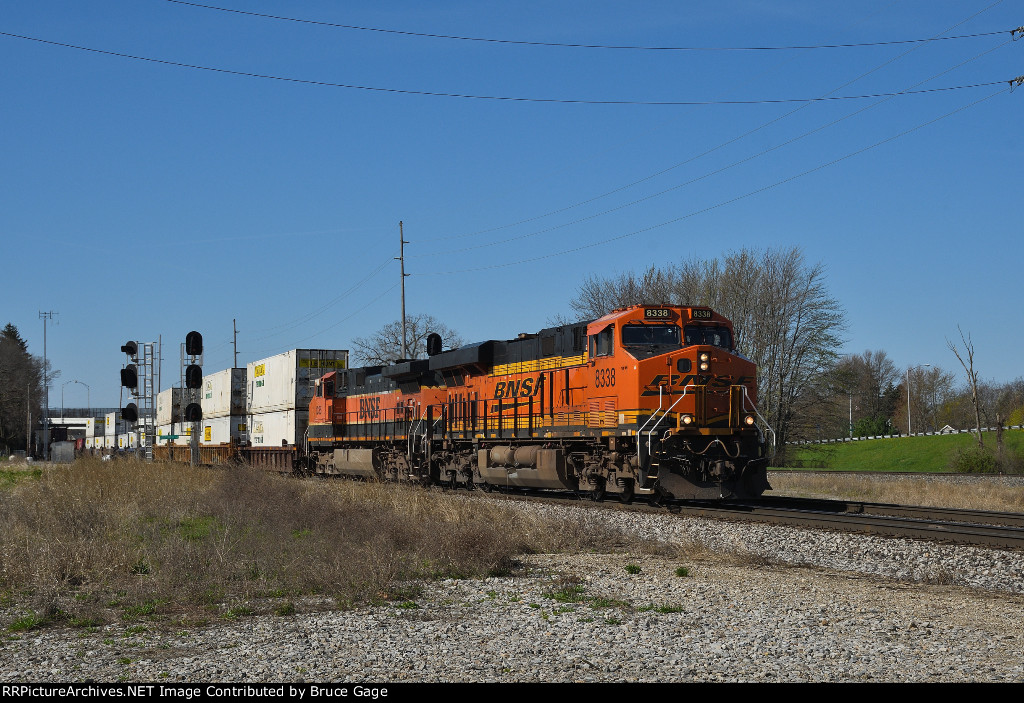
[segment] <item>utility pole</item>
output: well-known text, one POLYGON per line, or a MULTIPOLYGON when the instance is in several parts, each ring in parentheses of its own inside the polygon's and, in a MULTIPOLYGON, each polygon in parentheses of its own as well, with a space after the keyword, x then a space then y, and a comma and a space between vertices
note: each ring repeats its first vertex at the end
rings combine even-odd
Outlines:
POLYGON ((236 325, 236 319, 233 318, 233 339, 234 357, 233 368, 238 368, 237 355, 237 335, 238 331, 236 325))
POLYGON ((25 447, 26 453, 26 458, 32 457, 31 444, 32 434, 31 425, 31 401, 30 397, 31 393, 31 383, 27 383, 26 402, 26 443, 25 447))
POLYGON ((43 427, 44 449, 44 461, 48 461, 50 456, 49 450, 50 438, 49 418, 48 409, 48 371, 47 354, 46 350, 47 346, 47 320, 53 319, 54 315, 59 314, 53 311, 44 312, 40 311, 38 317, 44 321, 44 389, 45 393, 43 427))
POLYGON ((401 304, 402 326, 402 340, 401 353, 403 361, 408 357, 407 348, 406 315, 405 296, 405 278, 408 274, 405 273, 404 266, 404 244, 409 242, 404 240, 403 226, 403 222, 399 221, 400 231, 400 256, 396 257, 401 263, 401 304))

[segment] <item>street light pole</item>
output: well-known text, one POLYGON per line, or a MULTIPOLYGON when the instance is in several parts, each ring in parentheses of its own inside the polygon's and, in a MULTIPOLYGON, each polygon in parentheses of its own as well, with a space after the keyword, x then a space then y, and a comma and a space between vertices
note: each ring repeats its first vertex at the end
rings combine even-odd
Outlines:
POLYGON ((932 366, 929 364, 924 364, 912 367, 908 367, 907 372, 907 396, 908 418, 908 437, 912 434, 911 429, 911 415, 910 392, 910 371, 915 369, 932 366))
POLYGON ((64 419, 64 389, 68 383, 76 383, 85 386, 87 390, 87 396, 88 414, 91 414, 91 399, 90 394, 91 390, 88 384, 85 383, 78 380, 68 380, 62 384, 62 390, 61 417, 62 423, 64 419))

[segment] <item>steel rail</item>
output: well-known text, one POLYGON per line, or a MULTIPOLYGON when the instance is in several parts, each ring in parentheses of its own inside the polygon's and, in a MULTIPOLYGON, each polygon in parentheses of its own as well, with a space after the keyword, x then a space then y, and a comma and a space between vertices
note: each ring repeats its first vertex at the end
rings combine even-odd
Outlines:
MULTIPOLYGON (((907 508, 902 517, 822 509, 829 501, 811 501, 803 507, 781 507, 751 502, 716 503, 689 501, 670 504, 672 513, 680 515, 836 530, 869 534, 947 542, 964 545, 1024 549, 1024 526, 984 523, 936 519, 936 509, 907 506, 887 506, 897 513, 900 508, 907 508), (916 513, 919 517, 907 517, 916 513)), ((946 519, 959 513, 963 518, 963 511, 937 509, 946 519)), ((987 511, 966 511, 976 518, 987 511)), ((1008 520, 1013 514, 993 513, 1008 520)), ((841 501, 832 501, 839 505, 851 505, 841 501)), ((879 510, 886 506, 877 504, 879 510)))
POLYGON ((938 507, 930 506, 916 506, 833 499, 812 499, 789 497, 762 496, 758 499, 748 502, 774 507, 802 509, 819 509, 832 512, 840 512, 915 519, 933 521, 958 522, 983 525, 1004 525, 1024 528, 1024 513, 938 507))

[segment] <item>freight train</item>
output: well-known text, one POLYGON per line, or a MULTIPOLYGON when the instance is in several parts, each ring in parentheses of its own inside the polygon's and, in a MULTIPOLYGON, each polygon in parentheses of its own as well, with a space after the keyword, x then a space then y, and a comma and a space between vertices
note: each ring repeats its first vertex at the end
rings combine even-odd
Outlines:
POLYGON ((305 465, 308 472, 492 490, 551 489, 581 492, 596 500, 613 493, 626 503, 634 497, 690 499, 757 496, 770 488, 767 479, 770 430, 757 410, 756 366, 735 349, 733 324, 710 308, 671 305, 641 305, 615 311, 596 320, 549 328, 503 341, 490 340, 445 351, 437 334, 427 339, 428 358, 327 372, 317 381, 310 406, 305 465))

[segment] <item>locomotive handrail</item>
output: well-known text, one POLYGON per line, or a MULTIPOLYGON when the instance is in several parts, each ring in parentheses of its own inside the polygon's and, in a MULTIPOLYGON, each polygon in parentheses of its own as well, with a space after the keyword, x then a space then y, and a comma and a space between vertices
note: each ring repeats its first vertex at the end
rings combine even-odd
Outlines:
MULTIPOLYGON (((668 408, 662 414, 647 433, 647 440, 646 445, 648 456, 650 455, 650 449, 651 439, 654 432, 663 420, 667 417, 669 412, 687 395, 689 385, 684 387, 682 395, 668 408)), ((657 417, 662 412, 663 402, 663 390, 664 386, 659 386, 659 407, 637 431, 638 439, 649 423, 657 417)), ((643 468, 643 462, 640 455, 641 441, 637 442, 637 463, 643 468)))
MULTIPOLYGON (((771 433, 771 457, 774 457, 776 450, 776 434, 774 430, 767 422, 767 421, 757 408, 756 404, 751 401, 750 406, 752 410, 761 421, 767 431, 771 433)), ((743 388, 744 404, 744 410, 748 409, 747 408, 746 402, 749 401, 748 390, 746 386, 740 386, 743 388)))

